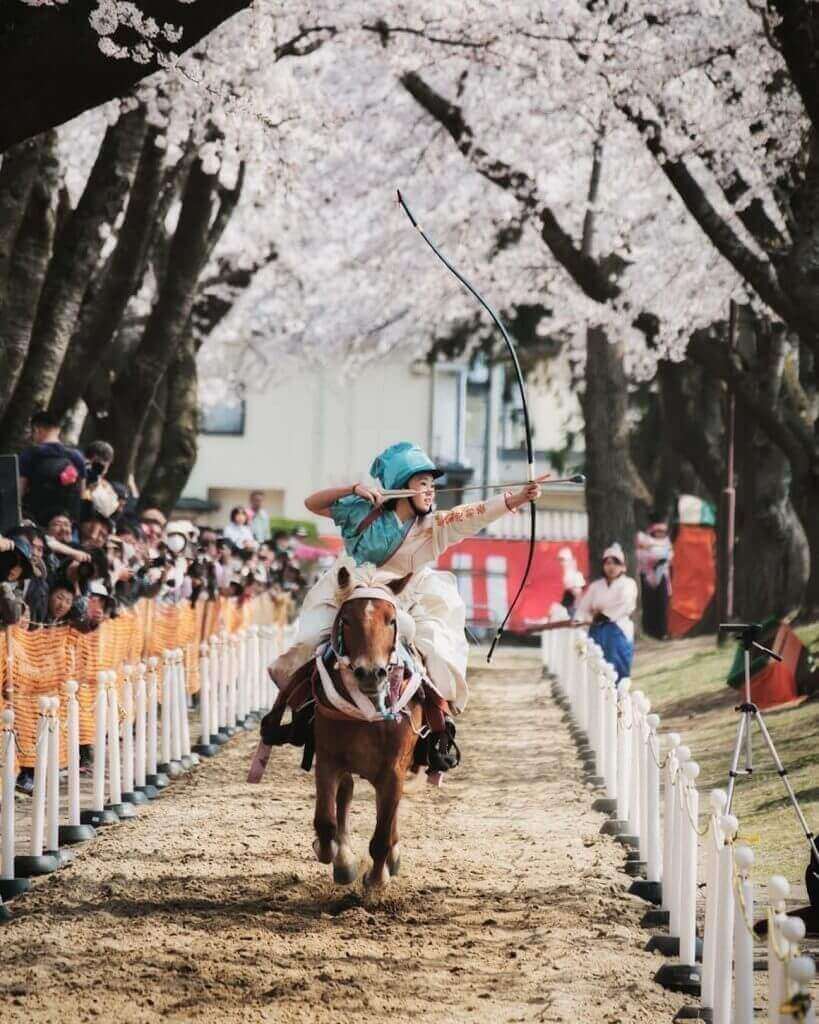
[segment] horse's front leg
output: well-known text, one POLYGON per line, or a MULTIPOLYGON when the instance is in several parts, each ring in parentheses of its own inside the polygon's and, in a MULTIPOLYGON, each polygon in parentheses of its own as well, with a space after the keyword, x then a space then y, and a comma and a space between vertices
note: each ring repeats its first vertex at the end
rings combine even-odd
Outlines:
POLYGON ((377 820, 375 829, 369 848, 372 861, 372 869, 365 875, 364 883, 367 888, 382 887, 388 883, 391 872, 387 865, 388 859, 393 860, 391 854, 397 841, 397 813, 403 789, 403 772, 397 769, 392 769, 381 777, 376 785, 377 820))
POLYGON ((354 782, 352 775, 348 772, 341 775, 337 793, 337 834, 338 852, 333 862, 333 878, 336 883, 342 885, 349 885, 357 880, 359 868, 357 859, 349 843, 348 828, 348 814, 353 794, 354 782))
POLYGON ((315 766, 316 802, 314 821, 316 836, 313 847, 317 860, 322 863, 328 864, 333 862, 338 854, 337 830, 337 796, 341 774, 340 769, 326 757, 317 757, 315 766))

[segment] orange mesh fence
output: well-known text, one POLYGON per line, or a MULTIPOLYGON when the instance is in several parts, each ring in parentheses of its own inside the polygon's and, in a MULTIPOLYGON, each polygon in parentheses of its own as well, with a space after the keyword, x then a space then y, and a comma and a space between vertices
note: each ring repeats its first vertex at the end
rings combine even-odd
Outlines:
MULTIPOLYGON (((0 632, 0 709, 10 705, 14 709, 20 765, 28 767, 34 766, 34 751, 40 696, 60 697, 60 717, 64 726, 66 711, 64 684, 70 678, 79 682, 77 696, 80 708, 80 744, 93 744, 95 736, 95 698, 98 672, 112 670, 117 673, 117 684, 121 699, 123 681, 122 666, 153 655, 161 656, 165 650, 180 648, 184 651, 187 689, 190 694, 198 692, 200 683, 198 647, 202 640, 223 629, 234 632, 269 614, 267 607, 276 607, 265 594, 240 607, 235 600, 225 598, 189 605, 170 606, 147 600, 103 623, 94 632, 84 633, 67 626, 45 626, 30 630, 22 626, 12 626, 0 632)), ((60 764, 66 766, 65 731, 61 728, 60 764)))

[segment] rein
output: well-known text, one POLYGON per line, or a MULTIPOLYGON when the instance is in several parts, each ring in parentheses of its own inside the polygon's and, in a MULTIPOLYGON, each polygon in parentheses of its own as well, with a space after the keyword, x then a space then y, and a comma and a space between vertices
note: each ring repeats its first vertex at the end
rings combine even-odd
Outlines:
POLYGON ((314 694, 316 698, 316 710, 329 717, 372 722, 398 720, 402 714, 408 714, 406 707, 421 685, 422 677, 416 670, 408 680, 403 680, 403 664, 398 656, 398 628, 397 619, 394 628, 394 640, 388 663, 388 682, 390 690, 390 709, 378 710, 370 698, 362 693, 354 677, 342 680, 347 696, 340 692, 325 664, 324 655, 328 649, 332 652, 337 668, 350 667, 350 659, 346 651, 344 642, 342 613, 345 605, 352 600, 374 600, 387 601, 397 610, 397 600, 391 590, 375 587, 359 587, 342 604, 334 621, 328 645, 319 650, 315 660, 317 677, 314 681, 314 694), (392 674, 400 670, 404 687, 398 694, 392 694, 392 674), (321 703, 316 692, 318 685, 330 706, 321 703))

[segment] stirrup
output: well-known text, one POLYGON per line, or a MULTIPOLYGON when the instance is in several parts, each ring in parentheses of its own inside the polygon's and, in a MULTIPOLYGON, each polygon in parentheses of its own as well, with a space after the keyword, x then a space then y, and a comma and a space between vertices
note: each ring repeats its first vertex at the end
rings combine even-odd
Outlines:
POLYGON ((452 769, 460 765, 461 755, 460 750, 453 737, 454 729, 433 733, 427 737, 427 761, 429 772, 444 772, 452 769))

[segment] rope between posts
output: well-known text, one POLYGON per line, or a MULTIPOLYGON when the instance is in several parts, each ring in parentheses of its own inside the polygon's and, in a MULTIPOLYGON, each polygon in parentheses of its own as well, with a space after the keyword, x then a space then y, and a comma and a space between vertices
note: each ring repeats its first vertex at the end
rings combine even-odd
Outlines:
POLYGON ((36 757, 36 743, 34 748, 29 749, 23 747, 19 740, 17 730, 12 730, 13 741, 15 749, 20 756, 28 758, 36 757))
MULTIPOLYGON (((792 954, 790 946, 792 945, 788 942, 784 950, 780 950, 777 946, 777 934, 774 919, 774 912, 772 908, 768 906, 767 910, 768 930, 771 948, 778 961, 784 965, 788 962, 792 954)), ((798 945, 794 943, 797 954, 799 949, 798 945)))
POLYGON ((741 911, 741 916, 744 927, 752 939, 755 939, 755 934, 753 928, 753 920, 749 918, 748 910, 745 900, 741 877, 739 876, 735 859, 735 845, 733 841, 728 840, 731 850, 732 878, 732 886, 739 906, 741 911))
POLYGON ((698 825, 694 820, 691 811, 689 800, 690 787, 681 787, 678 799, 681 800, 681 804, 684 808, 690 824, 695 833, 698 837, 703 838, 707 835, 710 829, 710 821, 706 823, 704 829, 700 829, 698 825))

